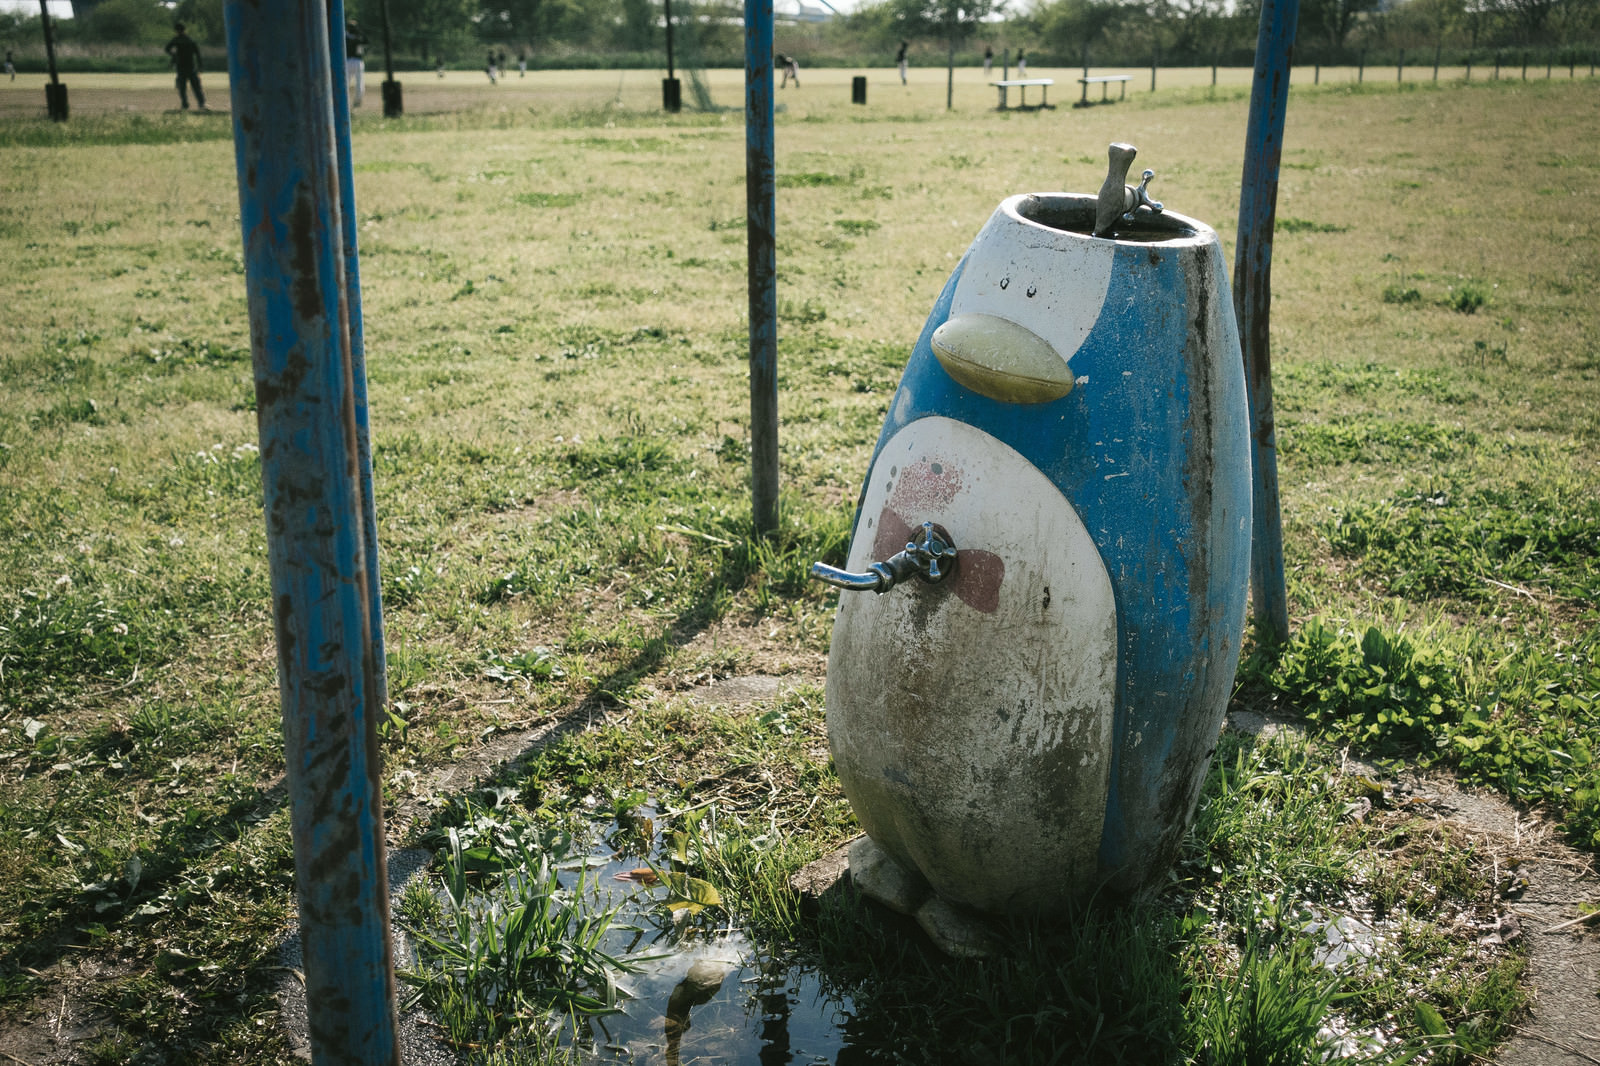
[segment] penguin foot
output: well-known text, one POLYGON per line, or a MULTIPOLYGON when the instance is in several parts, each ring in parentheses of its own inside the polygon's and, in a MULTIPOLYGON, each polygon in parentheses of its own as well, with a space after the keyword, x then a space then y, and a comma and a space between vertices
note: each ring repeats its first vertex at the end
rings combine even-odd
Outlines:
POLYGON ((856 888, 869 898, 901 914, 912 916, 932 894, 932 889, 920 874, 905 867, 890 856, 868 836, 862 836, 850 845, 848 855, 850 876, 856 888))
POLYGON ((988 958, 1001 954, 1002 944, 981 917, 958 907, 936 895, 931 897, 918 908, 914 916, 919 925, 937 947, 947 955, 957 958, 988 958))

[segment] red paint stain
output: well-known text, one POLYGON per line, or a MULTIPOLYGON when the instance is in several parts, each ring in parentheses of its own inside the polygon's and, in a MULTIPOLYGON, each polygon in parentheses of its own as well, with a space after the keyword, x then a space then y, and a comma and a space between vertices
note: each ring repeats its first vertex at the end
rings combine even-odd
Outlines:
POLYGON ((922 458, 912 462, 900 470, 887 504, 902 514, 939 511, 948 508, 963 486, 960 471, 952 464, 937 458, 922 458))

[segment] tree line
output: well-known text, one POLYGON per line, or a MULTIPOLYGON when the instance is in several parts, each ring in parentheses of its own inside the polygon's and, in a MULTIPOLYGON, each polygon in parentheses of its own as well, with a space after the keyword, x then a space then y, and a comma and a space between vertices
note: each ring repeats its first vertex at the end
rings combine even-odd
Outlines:
MULTIPOLYGON (((856 11, 822 22, 788 21, 794 0, 778 0, 777 48, 811 65, 887 65, 903 40, 915 65, 973 64, 987 46, 999 63, 1024 47, 1034 65, 1173 65, 1247 64, 1254 50, 1261 0, 865 0, 856 11)), ((662 66, 666 31, 663 0, 387 0, 391 37, 397 53, 414 65, 477 63, 487 51, 527 56, 531 66, 662 66)), ((1600 0, 1301 0, 1296 62, 1349 62, 1357 52, 1446 49, 1454 59, 1491 50, 1575 50, 1586 56, 1600 36, 1600 0)), ((80 55, 158 54, 177 19, 186 22, 191 36, 215 48, 223 44, 222 0, 74 0, 74 19, 53 21, 57 42, 80 55)), ((743 62, 740 0, 671 0, 672 17, 679 60, 684 66, 738 66, 743 62)), ((0 14, 0 37, 23 58, 43 47, 38 14, 0 14)), ((375 49, 381 37, 381 0, 346 0, 347 15, 360 21, 375 49)))

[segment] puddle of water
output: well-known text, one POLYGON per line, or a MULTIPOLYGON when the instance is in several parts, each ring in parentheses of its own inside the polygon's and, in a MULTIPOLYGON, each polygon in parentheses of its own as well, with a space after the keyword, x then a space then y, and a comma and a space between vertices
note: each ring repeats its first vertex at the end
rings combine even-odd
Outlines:
MULTIPOLYGON (((743 1063, 778 1066, 871 1061, 869 1050, 851 1046, 850 1032, 857 1025, 851 1000, 826 986, 814 966, 802 958, 775 955, 730 924, 713 925, 707 920, 724 912, 712 907, 698 917, 674 923, 663 917, 666 885, 646 886, 622 875, 637 875, 649 863, 666 873, 665 851, 654 810, 640 807, 623 825, 611 824, 593 844, 585 876, 599 907, 619 908, 599 948, 614 957, 630 959, 639 970, 615 975, 617 986, 627 992, 618 1012, 580 1021, 575 1035, 569 1026, 561 1038, 565 1046, 577 1045, 582 1062, 597 1064, 626 1063, 641 1066, 743 1063)), ((579 875, 564 871, 561 882, 571 889, 579 875)))
POLYGON ((650 964, 646 971, 623 980, 633 995, 621 1013, 591 1020, 589 1027, 594 1044, 585 1059, 590 1062, 622 1062, 676 1066, 700 1063, 812 1064, 838 1062, 847 1045, 845 1031, 851 1020, 850 1004, 826 995, 815 973, 771 958, 762 959, 743 936, 736 932, 701 942, 687 941, 666 957, 650 964))
POLYGON ((613 825, 591 852, 600 865, 591 872, 603 898, 609 889, 612 904, 620 904, 616 924, 636 926, 643 932, 614 928, 607 933, 606 949, 621 954, 653 956, 639 963, 640 972, 619 976, 618 984, 630 993, 620 1012, 590 1019, 584 1048, 586 1062, 673 1066, 733 1062, 777 1066, 834 1063, 847 1049, 846 1030, 852 1020, 852 1003, 826 992, 816 971, 802 961, 766 954, 744 934, 731 926, 710 929, 690 918, 677 929, 662 926, 659 916, 665 887, 643 888, 616 878, 639 869, 647 857, 626 847, 649 835, 653 862, 665 870, 655 810, 641 807, 625 826, 613 825))

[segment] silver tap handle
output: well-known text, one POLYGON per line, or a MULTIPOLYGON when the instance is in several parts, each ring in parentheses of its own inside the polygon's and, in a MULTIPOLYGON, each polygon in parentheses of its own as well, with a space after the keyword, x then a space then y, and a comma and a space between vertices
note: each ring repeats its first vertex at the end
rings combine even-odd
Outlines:
POLYGON ((1155 176, 1155 171, 1146 168, 1142 174, 1142 180, 1138 187, 1126 187, 1125 201, 1127 208, 1122 217, 1123 221, 1132 222, 1139 206, 1149 207, 1153 213, 1160 214, 1163 210, 1163 203, 1149 199, 1148 190, 1149 183, 1155 176))
POLYGON ((904 550, 884 561, 871 563, 865 572, 851 572, 819 562, 813 564, 808 575, 812 578, 849 591, 873 591, 881 594, 913 576, 927 583, 939 583, 955 569, 958 553, 949 535, 929 522, 924 522, 918 538, 907 543, 904 550))

